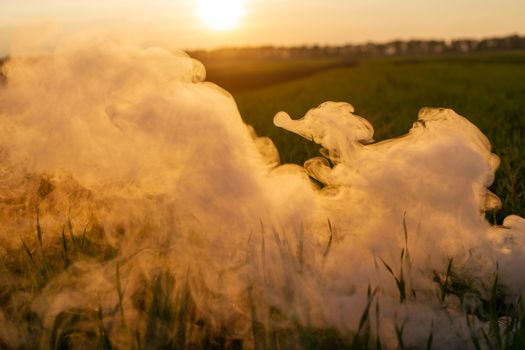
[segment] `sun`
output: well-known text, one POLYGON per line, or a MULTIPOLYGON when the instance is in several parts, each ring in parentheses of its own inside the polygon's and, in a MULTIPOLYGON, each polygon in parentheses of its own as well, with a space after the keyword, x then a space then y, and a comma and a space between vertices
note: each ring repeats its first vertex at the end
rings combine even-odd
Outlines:
POLYGON ((225 31, 233 29, 238 26, 239 22, 245 11, 244 6, 244 0, 196 0, 197 14, 204 24, 214 30, 221 31, 225 31))

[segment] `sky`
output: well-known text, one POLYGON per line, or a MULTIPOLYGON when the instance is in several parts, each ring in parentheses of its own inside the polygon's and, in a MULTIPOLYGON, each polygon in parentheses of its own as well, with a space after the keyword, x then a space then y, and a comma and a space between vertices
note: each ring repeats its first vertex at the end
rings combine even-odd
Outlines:
POLYGON ((78 0, 2 0, 0 15, 0 53, 12 50, 13 42, 20 41, 19 33, 28 27, 42 25, 53 26, 63 36, 87 30, 121 30, 125 28, 153 42, 165 43, 183 49, 212 48, 225 46, 292 45, 313 44, 340 44, 373 41, 379 42, 397 39, 430 39, 477 38, 515 34, 525 34, 525 0, 476 1, 472 0, 366 0, 289 0, 285 1, 273 0, 101 0, 82 1, 78 0), (203 8, 208 7, 212 16, 225 17, 224 10, 233 3, 234 8, 240 4, 242 16, 227 30, 217 30, 202 14, 203 8))

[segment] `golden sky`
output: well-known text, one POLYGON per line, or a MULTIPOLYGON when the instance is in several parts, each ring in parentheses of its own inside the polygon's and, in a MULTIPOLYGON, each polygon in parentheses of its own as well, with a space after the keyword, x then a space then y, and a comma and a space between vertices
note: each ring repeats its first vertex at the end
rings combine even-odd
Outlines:
POLYGON ((350 42, 383 41, 394 39, 427 38, 448 39, 462 37, 481 37, 525 32, 525 0, 478 1, 468 0, 399 0, 370 0, 366 1, 348 0, 219 0, 215 1, 199 0, 95 0, 88 1, 70 0, 2 0, 0 15, 0 48, 7 51, 18 28, 36 23, 53 23, 65 34, 87 29, 132 28, 149 40, 168 41, 171 45, 187 49, 245 45, 260 45, 341 44, 350 42), (230 23, 226 25, 222 16, 230 17, 230 23), (240 13, 232 15, 232 10, 240 13))

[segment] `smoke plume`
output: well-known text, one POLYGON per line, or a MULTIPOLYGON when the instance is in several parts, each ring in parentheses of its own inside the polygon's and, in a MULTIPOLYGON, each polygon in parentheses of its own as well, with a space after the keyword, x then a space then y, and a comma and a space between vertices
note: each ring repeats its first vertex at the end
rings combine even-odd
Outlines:
MULTIPOLYGON (((450 264, 455 278, 468 282, 472 307, 489 297, 496 270, 509 295, 524 295, 525 219, 510 215, 501 227, 488 224, 484 213, 501 205, 498 198, 488 191, 500 160, 491 151, 489 140, 468 120, 449 109, 424 108, 407 135, 375 144, 372 125, 345 102, 326 102, 295 121, 283 112, 276 115, 273 123, 321 145, 321 155, 301 165, 279 164, 278 154, 270 139, 260 138, 242 120, 231 94, 205 80, 205 67, 183 53, 105 41, 88 44, 64 43, 50 53, 13 57, 1 68, 8 81, 0 90, 0 252, 7 267, 14 254, 28 262, 27 249, 30 272, 46 265, 47 282, 37 286, 34 295, 17 285, 20 275, 2 278, 2 286, 10 288, 0 311, 0 344, 17 347, 73 345, 84 349, 94 346, 91 334, 103 334, 116 348, 133 348, 140 344, 159 347, 179 341, 198 346, 204 337, 221 338, 251 348, 259 341, 257 328, 273 329, 276 334, 296 326, 320 329, 335 329, 344 335, 359 334, 363 314, 370 308, 369 323, 373 336, 381 338, 387 348, 396 347, 396 328, 403 324, 407 346, 422 346, 433 329, 435 347, 469 348, 470 330, 457 296, 440 297, 440 289, 450 264), (64 254, 64 270, 53 269, 45 256, 64 254), (27 321, 29 315, 42 321, 38 327, 27 321)), ((481 316, 472 327, 474 332, 485 327, 481 316)))

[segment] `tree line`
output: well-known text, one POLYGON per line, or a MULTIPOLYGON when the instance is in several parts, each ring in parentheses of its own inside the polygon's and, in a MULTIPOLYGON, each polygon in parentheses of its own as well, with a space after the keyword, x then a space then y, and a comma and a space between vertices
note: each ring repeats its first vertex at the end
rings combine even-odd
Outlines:
POLYGON ((383 43, 368 42, 363 44, 325 45, 308 45, 285 47, 267 45, 258 47, 230 47, 211 50, 197 50, 189 52, 191 56, 205 61, 212 59, 273 59, 337 57, 350 59, 380 56, 390 56, 434 54, 479 52, 521 50, 525 50, 525 36, 516 35, 479 39, 431 40, 396 40, 383 43))

